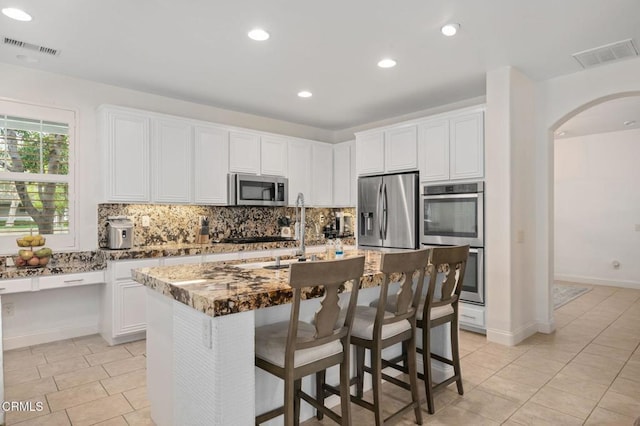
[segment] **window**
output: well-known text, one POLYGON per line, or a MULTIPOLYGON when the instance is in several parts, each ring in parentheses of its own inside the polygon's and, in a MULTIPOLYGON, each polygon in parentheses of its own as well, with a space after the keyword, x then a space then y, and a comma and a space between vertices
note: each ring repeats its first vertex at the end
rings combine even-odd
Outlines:
POLYGON ((75 120, 75 115, 73 111, 0 100, 0 250, 5 253, 12 254, 17 250, 16 238, 26 235, 41 234, 47 238, 47 246, 54 249, 74 247, 74 204, 73 155, 75 120))

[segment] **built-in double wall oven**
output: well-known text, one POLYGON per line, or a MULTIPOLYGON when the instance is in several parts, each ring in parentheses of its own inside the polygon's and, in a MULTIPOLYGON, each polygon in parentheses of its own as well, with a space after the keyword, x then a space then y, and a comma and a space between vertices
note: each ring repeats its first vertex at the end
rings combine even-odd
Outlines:
POLYGON ((484 283, 484 182, 429 185, 423 187, 421 207, 421 245, 427 247, 450 245, 471 245, 460 299, 465 302, 481 305, 485 304, 484 283))

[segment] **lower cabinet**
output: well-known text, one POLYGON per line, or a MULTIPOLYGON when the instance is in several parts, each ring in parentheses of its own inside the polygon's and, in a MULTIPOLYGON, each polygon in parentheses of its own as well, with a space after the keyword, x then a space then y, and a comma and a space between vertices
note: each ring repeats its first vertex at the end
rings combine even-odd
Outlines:
POLYGON ((485 313, 485 307, 476 305, 463 303, 459 303, 459 324, 461 328, 477 332, 483 332, 486 330, 485 313))
POLYGON ((111 345, 119 344, 144 338, 146 329, 146 310, 145 289, 143 285, 131 280, 131 269, 160 266, 160 259, 146 259, 141 260, 113 261, 108 263, 106 274, 107 280, 102 299, 101 326, 101 335, 111 345))

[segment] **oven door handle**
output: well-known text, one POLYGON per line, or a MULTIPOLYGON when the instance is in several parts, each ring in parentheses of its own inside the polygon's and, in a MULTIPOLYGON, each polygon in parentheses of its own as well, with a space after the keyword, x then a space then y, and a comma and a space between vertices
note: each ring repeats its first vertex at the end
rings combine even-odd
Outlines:
POLYGON ((476 199, 480 196, 479 195, 478 193, 474 193, 470 194, 457 194, 435 195, 424 195, 423 193, 423 199, 427 200, 436 199, 476 199))

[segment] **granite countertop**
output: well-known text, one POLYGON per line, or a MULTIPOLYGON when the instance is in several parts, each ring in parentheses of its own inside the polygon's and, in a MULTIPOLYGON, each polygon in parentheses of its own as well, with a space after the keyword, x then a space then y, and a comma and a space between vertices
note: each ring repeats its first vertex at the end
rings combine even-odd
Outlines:
MULTIPOLYGON (((0 256, 0 279, 9 279, 60 274, 68 274, 94 271, 106 269, 107 261, 128 260, 195 255, 267 250, 282 248, 298 248, 298 241, 280 241, 278 242, 248 243, 237 244, 229 243, 191 244, 170 244, 141 246, 123 250, 114 250, 102 248, 94 251, 62 252, 54 252, 49 263, 45 267, 27 268, 19 268, 12 266, 12 261, 7 260, 14 256, 0 256)), ((308 242, 308 246, 320 245, 325 242, 312 240, 308 242)), ((355 245, 355 239, 351 238, 344 240, 345 245, 355 245)))
MULTIPOLYGON (((240 261, 216 262, 209 262, 196 265, 182 265, 136 269, 132 271, 133 279, 148 287, 208 315, 213 317, 284 304, 291 302, 292 294, 288 281, 289 277, 288 269, 271 270, 258 266, 254 268, 241 268, 242 264, 273 261, 273 257, 240 261)), ((378 286, 382 283, 383 275, 379 271, 381 252, 367 250, 352 250, 345 252, 345 257, 365 255, 365 271, 360 283, 360 289, 378 286)), ((308 299, 322 296, 318 288, 307 288, 301 297, 308 299)), ((317 256, 322 261, 322 255, 317 256)))

